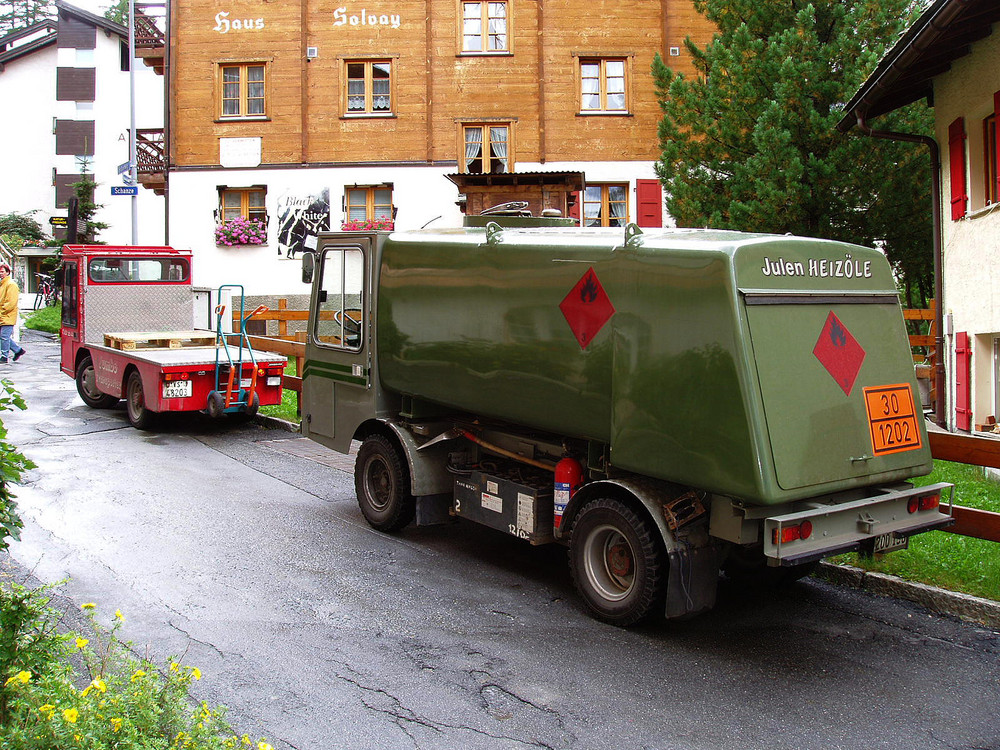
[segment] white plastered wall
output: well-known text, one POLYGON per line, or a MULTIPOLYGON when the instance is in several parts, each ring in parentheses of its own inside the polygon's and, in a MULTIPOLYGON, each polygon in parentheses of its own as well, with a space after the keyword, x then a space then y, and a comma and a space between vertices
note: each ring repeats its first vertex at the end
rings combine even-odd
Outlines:
POLYGON ((344 218, 342 203, 345 186, 393 184, 393 204, 398 208, 395 225, 399 229, 417 229, 429 223, 436 227, 459 226, 463 217, 456 204, 458 189, 443 175, 455 172, 455 168, 421 167, 389 167, 201 170, 170 172, 170 246, 193 250, 193 279, 195 286, 212 288, 231 283, 242 284, 248 296, 265 295, 303 294, 300 258, 290 259, 279 252, 277 207, 279 197, 286 194, 311 195, 328 188, 330 199, 330 229, 338 230, 344 218), (219 247, 214 243, 215 211, 218 207, 220 184, 231 188, 267 185, 266 206, 269 217, 268 242, 262 246, 219 247))
POLYGON ((951 322, 946 321, 948 382, 950 387, 948 421, 953 428, 955 419, 954 332, 969 332, 973 346, 971 382, 973 426, 1000 411, 1000 405, 995 404, 996 376, 993 360, 993 339, 1000 328, 1000 251, 1000 204, 986 207, 984 166, 983 119, 993 113, 994 93, 1000 89, 1000 38, 994 35, 972 45, 972 53, 956 61, 948 72, 936 78, 934 82, 936 133, 942 156, 942 195, 944 312, 951 322), (965 117, 967 180, 970 210, 965 218, 953 222, 950 207, 951 185, 947 127, 958 117, 965 117))

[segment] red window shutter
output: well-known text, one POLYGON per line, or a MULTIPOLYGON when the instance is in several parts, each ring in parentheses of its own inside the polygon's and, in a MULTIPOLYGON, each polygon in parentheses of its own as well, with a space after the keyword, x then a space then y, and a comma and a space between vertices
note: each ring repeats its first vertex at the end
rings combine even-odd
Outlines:
POLYGON ((659 180, 639 179, 636 181, 637 191, 637 223, 639 227, 662 227, 662 192, 659 180))
POLYGON ((952 220, 957 220, 965 216, 967 212, 968 200, 966 178, 965 141, 964 118, 958 117, 949 127, 949 158, 951 189, 952 220))
POLYGON ((972 354, 968 332, 957 332, 956 337, 956 355, 955 378, 956 394, 955 398, 956 428, 962 430, 970 430, 972 421, 971 398, 971 362, 972 354))
POLYGON ((568 206, 568 217, 576 219, 579 224, 579 222, 581 217, 582 191, 573 191, 570 195, 570 199, 573 203, 568 206))
POLYGON ((995 143, 993 144, 994 162, 994 171, 997 183, 996 188, 996 195, 1000 201, 1000 91, 994 92, 994 121, 995 143))

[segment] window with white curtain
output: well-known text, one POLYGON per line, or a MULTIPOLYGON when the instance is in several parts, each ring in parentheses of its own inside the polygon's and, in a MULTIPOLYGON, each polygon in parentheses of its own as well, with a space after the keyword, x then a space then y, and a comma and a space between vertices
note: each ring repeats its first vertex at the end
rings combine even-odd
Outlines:
POLYGON ((350 115, 377 114, 392 114, 392 95, 391 64, 389 60, 369 61, 346 61, 346 113, 350 115))
POLYGON ((462 171, 466 173, 498 174, 511 172, 510 143, 510 128, 508 124, 464 124, 463 129, 463 140, 464 146, 462 171))
POLYGON ((584 113, 624 113, 628 111, 626 95, 626 61, 622 59, 580 59, 581 98, 580 111, 584 113))
POLYGON ((607 227, 623 227, 629 222, 628 209, 628 202, 629 188, 628 184, 594 184, 588 183, 584 190, 583 203, 584 226, 607 227))

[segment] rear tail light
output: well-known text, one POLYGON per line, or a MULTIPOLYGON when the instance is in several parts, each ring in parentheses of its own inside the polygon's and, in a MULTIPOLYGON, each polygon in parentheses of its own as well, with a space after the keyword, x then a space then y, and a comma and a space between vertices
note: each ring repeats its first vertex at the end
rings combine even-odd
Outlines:
POLYGON ((924 511, 937 509, 940 504, 940 497, 937 493, 910 497, 907 503, 907 509, 910 514, 915 513, 918 511, 924 511))
POLYGON ((775 528, 772 535, 773 543, 776 545, 798 540, 806 540, 812 535, 812 524, 809 520, 805 520, 796 525, 775 528))

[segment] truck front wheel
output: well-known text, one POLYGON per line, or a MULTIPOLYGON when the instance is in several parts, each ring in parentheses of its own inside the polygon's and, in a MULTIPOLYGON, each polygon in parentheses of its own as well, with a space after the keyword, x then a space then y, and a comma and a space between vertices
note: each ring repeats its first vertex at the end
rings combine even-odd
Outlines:
POLYGON ((402 456, 389 439, 381 434, 373 434, 365 439, 357 455, 355 470, 355 485, 360 508, 368 523, 374 528, 381 531, 396 531, 410 523, 415 513, 415 500, 410 491, 409 474, 402 456))
POLYGON ((134 427, 141 430, 149 430, 154 427, 157 414, 146 407, 141 374, 137 371, 133 371, 128 378, 126 390, 126 410, 129 422, 134 427))
POLYGON ((573 526, 570 545, 570 565, 575 585, 591 612, 600 620, 619 626, 632 625, 646 618, 662 600, 665 586, 664 552, 652 525, 626 505, 614 499, 602 498, 593 500, 583 507, 573 526))
POLYGON ((88 356, 81 360, 76 372, 76 386, 79 394, 84 403, 93 408, 100 409, 108 409, 118 404, 119 398, 101 392, 96 385, 96 374, 92 359, 88 356))

